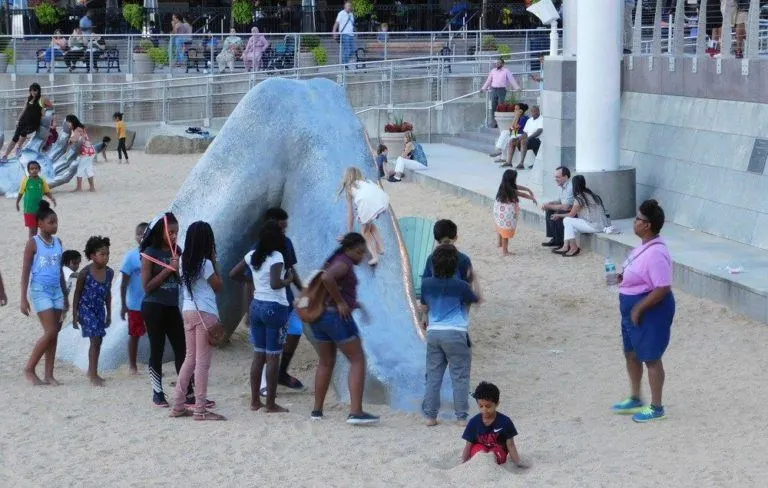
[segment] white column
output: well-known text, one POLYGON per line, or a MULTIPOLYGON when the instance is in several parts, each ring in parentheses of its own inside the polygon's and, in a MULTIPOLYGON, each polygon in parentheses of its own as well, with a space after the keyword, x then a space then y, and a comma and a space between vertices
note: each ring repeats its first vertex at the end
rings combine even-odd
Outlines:
POLYGON ((563 26, 563 44, 563 57, 573 57, 577 55, 577 13, 576 0, 564 0, 562 8, 563 26))
POLYGON ((620 82, 620 61, 623 45, 623 35, 622 2, 615 0, 594 0, 577 2, 577 64, 576 103, 576 171, 612 171, 619 169, 620 82))

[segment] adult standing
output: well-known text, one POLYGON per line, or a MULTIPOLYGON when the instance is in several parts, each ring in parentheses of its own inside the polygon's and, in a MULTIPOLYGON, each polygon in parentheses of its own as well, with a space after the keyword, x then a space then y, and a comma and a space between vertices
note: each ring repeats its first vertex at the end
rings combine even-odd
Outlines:
MULTIPOLYGON (((516 91, 520 91, 521 89, 518 83, 510 71, 504 66, 505 62, 501 58, 496 61, 496 66, 490 71, 486 81, 480 90, 485 91, 491 90, 491 114, 495 112, 497 105, 506 99, 507 87, 510 86, 516 91)), ((497 127, 496 121, 492 121, 492 126, 497 127)))
POLYGON ((665 413, 662 401, 662 393, 665 376, 662 357, 669 343, 671 328, 675 313, 675 299, 671 290, 672 278, 672 261, 668 248, 659 234, 665 221, 664 211, 655 200, 647 200, 640 205, 633 226, 634 233, 641 239, 641 245, 633 250, 624 264, 620 278, 620 304, 622 337, 627 370, 630 381, 631 393, 629 398, 613 406, 614 412, 622 414, 634 414, 632 420, 641 423, 665 418, 665 413), (643 372, 643 362, 647 368, 652 402, 646 407, 640 397, 640 388, 643 372))
POLYGON ((560 195, 558 199, 545 203, 541 208, 545 210, 546 232, 546 236, 551 239, 541 244, 545 247, 563 247, 564 243, 564 229, 563 220, 553 217, 555 213, 570 212, 574 202, 573 187, 570 179, 571 175, 570 170, 566 167, 562 166, 555 169, 554 178, 560 190, 560 195))
POLYGON ((345 2, 343 8, 338 14, 332 30, 333 36, 335 40, 340 40, 341 54, 342 58, 341 61, 345 66, 350 60, 354 54, 355 50, 355 29, 354 25, 355 19, 352 10, 352 2, 345 2))

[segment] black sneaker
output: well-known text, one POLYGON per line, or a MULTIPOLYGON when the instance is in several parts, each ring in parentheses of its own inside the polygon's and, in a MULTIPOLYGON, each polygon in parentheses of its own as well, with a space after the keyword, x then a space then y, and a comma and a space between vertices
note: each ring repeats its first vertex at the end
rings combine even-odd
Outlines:
POLYGON ((357 415, 350 414, 347 419, 346 423, 353 425, 365 425, 378 423, 380 419, 379 417, 365 412, 357 415))
POLYGON ((169 404, 164 394, 165 393, 153 392, 153 404, 155 407, 162 408, 169 408, 169 404))
POLYGON ((278 385, 283 386, 292 390, 302 391, 306 388, 301 381, 294 377, 290 375, 286 374, 286 375, 278 380, 278 385))
POLYGON ((314 421, 323 420, 324 416, 322 410, 313 410, 311 413, 311 420, 316 420, 314 421))
POLYGON ((554 240, 549 240, 551 241, 543 242, 540 244, 544 247, 560 247, 562 246, 562 242, 561 244, 556 243, 554 240))

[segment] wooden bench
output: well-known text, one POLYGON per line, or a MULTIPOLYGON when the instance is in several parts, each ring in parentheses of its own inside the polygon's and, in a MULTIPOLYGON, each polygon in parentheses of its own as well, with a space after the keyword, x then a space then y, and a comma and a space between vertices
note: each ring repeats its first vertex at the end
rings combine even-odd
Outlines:
MULTIPOLYGON (((356 63, 357 69, 366 68, 365 62, 383 61, 385 52, 387 55, 396 54, 430 54, 442 57, 447 57, 451 55, 452 51, 448 45, 441 43, 434 44, 429 41, 390 41, 385 44, 380 42, 370 42, 355 51, 356 63)), ((450 64, 446 64, 448 72, 451 72, 450 64)))
MULTIPOLYGON (((213 55, 213 59, 209 58, 211 57, 210 48, 206 49, 201 47, 192 47, 187 49, 187 53, 186 72, 189 73, 190 69, 194 69, 199 73, 201 66, 203 70, 210 68, 214 73, 218 66, 216 58, 221 52, 221 49, 215 49, 213 55)), ((246 69, 242 60, 242 59, 238 57, 234 62, 234 70, 246 69)))
MULTIPOLYGON (((119 50, 114 48, 109 48, 93 53, 93 58, 94 68, 97 73, 101 69, 105 69, 108 74, 114 69, 120 72, 120 67, 119 50)), ((50 57, 48 53, 48 48, 44 49, 40 49, 36 51, 36 73, 46 72, 52 69, 67 67, 65 59, 66 55, 62 56, 55 56, 53 60, 53 66, 51 66, 50 57)), ((71 59, 72 70, 83 68, 86 72, 90 72, 90 66, 91 56, 89 51, 83 51, 82 55, 71 59), (76 66, 78 62, 83 62, 84 66, 80 67, 76 66)))

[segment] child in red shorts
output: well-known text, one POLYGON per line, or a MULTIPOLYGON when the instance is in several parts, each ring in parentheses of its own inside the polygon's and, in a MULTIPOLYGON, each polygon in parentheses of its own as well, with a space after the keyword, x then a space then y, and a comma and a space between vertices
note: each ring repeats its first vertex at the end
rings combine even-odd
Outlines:
POLYGON ((22 180, 16 202, 17 211, 21 211, 20 204, 23 198, 23 210, 25 226, 28 228, 30 238, 36 236, 38 227, 36 214, 38 210, 41 200, 46 196, 56 207, 56 200, 52 195, 49 187, 44 178, 40 176, 41 168, 40 164, 36 161, 30 161, 27 165, 27 171, 28 175, 22 180))
MULTIPOLYGON (((128 344, 129 369, 131 374, 138 374, 137 363, 137 354, 139 338, 147 332, 141 312, 141 306, 144 296, 144 292, 141 277, 141 264, 139 248, 137 247, 126 254, 121 267, 121 318, 128 321, 129 345, 128 344)), ((140 244, 148 224, 142 221, 135 229, 135 241, 140 244)))
POLYGON ((518 468, 525 468, 529 467, 520 458, 515 445, 514 437, 518 434, 512 420, 508 417, 496 411, 499 403, 500 393, 498 388, 491 383, 481 382, 477 387, 473 395, 477 402, 480 412, 469 421, 462 437, 466 442, 462 455, 462 462, 466 462, 477 453, 493 453, 498 465, 505 464, 509 458, 518 468))

